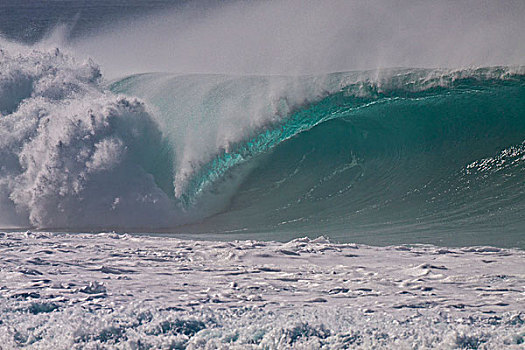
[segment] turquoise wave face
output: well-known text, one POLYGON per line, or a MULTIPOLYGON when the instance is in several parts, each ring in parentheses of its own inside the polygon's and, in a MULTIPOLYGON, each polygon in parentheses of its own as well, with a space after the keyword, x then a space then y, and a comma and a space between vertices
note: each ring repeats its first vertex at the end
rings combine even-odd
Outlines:
POLYGON ((286 78, 201 76, 169 77, 158 75, 133 76, 112 84, 112 91, 137 95, 156 106, 172 162, 153 171, 154 176, 187 213, 205 208, 215 214, 195 224, 178 228, 176 232, 219 234, 236 232, 237 237, 258 237, 284 240, 303 234, 326 234, 337 240, 385 244, 409 241, 458 245, 477 244, 524 246, 525 213, 525 79, 519 68, 514 74, 507 67, 463 71, 395 70, 378 75, 374 72, 339 73, 321 77, 286 78), (217 135, 227 135, 227 142, 194 149, 193 145, 222 139, 217 135), (189 141, 186 133, 189 129, 201 131, 207 138, 189 141), (231 120, 229 112, 251 121, 248 127, 239 119, 231 120))

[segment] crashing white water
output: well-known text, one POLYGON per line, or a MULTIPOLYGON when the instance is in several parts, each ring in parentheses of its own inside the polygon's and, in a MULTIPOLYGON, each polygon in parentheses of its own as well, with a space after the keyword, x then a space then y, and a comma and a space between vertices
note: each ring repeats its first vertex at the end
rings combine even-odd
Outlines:
POLYGON ((42 51, 19 48, 19 52, 2 50, 0 54, 0 192, 0 227, 18 226, 59 227, 93 227, 93 217, 97 218, 96 226, 105 227, 125 221, 133 226, 148 225, 164 226, 173 218, 173 205, 166 194, 159 189, 146 169, 160 148, 162 134, 144 104, 139 99, 115 95, 101 87, 101 75, 97 65, 90 61, 78 62, 58 50, 42 51))
POLYGON ((304 238, 285 243, 250 241, 219 242, 189 241, 171 238, 107 234, 14 233, 0 233, 0 348, 57 349, 144 349, 148 348, 177 349, 273 349, 284 348, 307 349, 368 349, 372 348, 425 349, 483 349, 521 349, 525 339, 524 251, 487 247, 447 248, 424 245, 379 247, 350 244, 334 244, 322 237, 314 240, 304 238))

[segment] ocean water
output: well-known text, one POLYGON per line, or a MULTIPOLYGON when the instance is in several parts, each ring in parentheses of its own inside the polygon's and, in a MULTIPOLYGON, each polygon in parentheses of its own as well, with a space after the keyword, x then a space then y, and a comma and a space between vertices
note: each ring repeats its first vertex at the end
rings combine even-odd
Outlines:
POLYGON ((525 50, 523 39, 525 5, 522 1, 437 3, 330 1, 323 3, 295 1, 127 1, 26 0, 0 2, 0 349, 18 348, 261 348, 519 348, 524 341, 523 254, 525 239, 525 50))

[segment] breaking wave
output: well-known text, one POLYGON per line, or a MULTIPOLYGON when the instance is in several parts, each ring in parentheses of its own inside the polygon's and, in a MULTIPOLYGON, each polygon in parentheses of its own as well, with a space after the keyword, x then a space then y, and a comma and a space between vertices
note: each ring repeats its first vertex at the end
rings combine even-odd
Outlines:
POLYGON ((217 233, 232 232, 269 233, 275 240, 310 231, 325 233, 342 240, 358 240, 372 233, 379 237, 392 237, 408 231, 434 242, 454 234, 459 245, 475 236, 512 246, 521 245, 518 232, 524 227, 525 127, 525 72, 523 67, 499 67, 457 70, 399 69, 338 73, 304 77, 148 74, 133 75, 107 84, 93 61, 79 62, 61 52, 30 50, 21 54, 4 49, 0 54, 0 226, 75 229, 138 229, 217 233))

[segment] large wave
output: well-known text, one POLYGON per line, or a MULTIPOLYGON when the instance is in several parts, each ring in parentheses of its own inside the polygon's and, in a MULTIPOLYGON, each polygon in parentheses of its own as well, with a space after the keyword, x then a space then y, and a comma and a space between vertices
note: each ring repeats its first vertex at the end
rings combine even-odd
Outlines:
POLYGON ((175 163, 175 196, 189 211, 218 199, 223 212, 197 224, 178 229, 183 232, 247 232, 247 238, 255 232, 273 238, 289 239, 301 232, 323 232, 342 240, 358 240, 373 235, 375 242, 410 241, 469 243, 474 238, 477 243, 519 245, 524 222, 523 205, 525 107, 523 67, 495 67, 478 69, 448 70, 405 69, 341 73, 297 78, 285 77, 263 77, 141 75, 127 78, 112 85, 113 90, 141 96, 158 107, 158 114, 179 158, 175 163))
POLYGON ((271 232, 275 239, 310 231, 328 233, 342 240, 356 239, 374 232, 378 238, 409 232, 434 241, 454 232, 464 232, 463 237, 476 233, 501 231, 499 240, 519 246, 518 234, 524 225, 523 209, 524 197, 525 73, 523 67, 502 67, 456 70, 395 69, 296 77, 274 76, 179 75, 155 73, 129 76, 106 84, 94 62, 78 62, 59 51, 26 50, 22 56, 4 49, 1 54, 0 97, 0 226, 77 229, 118 228, 188 232, 271 232))

